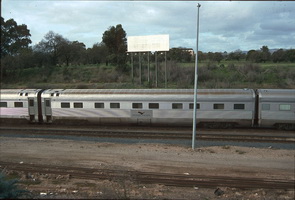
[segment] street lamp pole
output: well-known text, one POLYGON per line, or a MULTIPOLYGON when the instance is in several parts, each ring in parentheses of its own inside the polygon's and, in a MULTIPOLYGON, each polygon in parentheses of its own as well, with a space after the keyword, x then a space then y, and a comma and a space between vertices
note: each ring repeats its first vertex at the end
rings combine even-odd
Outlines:
POLYGON ((197 106, 197 88, 198 70, 198 52, 199 34, 199 9, 201 6, 198 2, 197 7, 197 29, 196 44, 196 48, 195 65, 195 74, 194 91, 194 102, 193 119, 193 124, 192 141, 192 149, 195 149, 196 131, 196 124, 197 106))

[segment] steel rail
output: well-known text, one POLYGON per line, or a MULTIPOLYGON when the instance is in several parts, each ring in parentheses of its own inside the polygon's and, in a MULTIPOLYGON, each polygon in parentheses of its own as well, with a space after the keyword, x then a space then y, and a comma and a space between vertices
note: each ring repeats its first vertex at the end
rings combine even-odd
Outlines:
POLYGON ((67 176, 72 179, 102 180, 119 181, 131 180, 132 181, 143 184, 161 184, 169 186, 187 187, 191 187, 195 186, 207 188, 216 187, 231 187, 245 189, 255 188, 274 189, 283 189, 290 190, 294 189, 295 184, 295 180, 273 179, 266 179, 246 177, 211 176, 199 175, 190 175, 166 173, 144 172, 139 171, 121 170, 100 169, 90 168, 73 167, 59 166, 43 165, 5 162, 0 161, 0 169, 5 170, 21 171, 27 173, 51 174, 58 175, 67 176))
MULTIPOLYGON (((19 134, 32 135, 43 135, 66 136, 74 136, 95 137, 128 138, 154 139, 176 139, 191 140, 191 134, 187 131, 183 131, 181 130, 177 131, 165 130, 161 131, 151 130, 142 130, 143 128, 142 126, 140 130, 130 130, 98 129, 79 129, 57 128, 51 128, 45 127, 37 128, 23 127, 19 128, 11 127, 0 127, 0 135, 14 134, 15 135, 19 134)), ((270 135, 272 134, 264 135, 243 134, 227 133, 222 134, 210 133, 200 133, 196 136, 198 140, 212 140, 231 141, 254 142, 284 143, 295 143, 295 138, 293 133, 287 136, 270 135)), ((222 130, 225 132, 227 130, 222 130)))

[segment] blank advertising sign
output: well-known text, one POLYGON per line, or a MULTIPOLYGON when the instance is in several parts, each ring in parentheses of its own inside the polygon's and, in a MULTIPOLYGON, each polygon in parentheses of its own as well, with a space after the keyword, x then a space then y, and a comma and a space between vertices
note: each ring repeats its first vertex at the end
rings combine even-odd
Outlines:
POLYGON ((169 35, 150 35, 148 36, 131 36, 127 37, 127 46, 128 52, 138 52, 157 51, 169 51, 169 35))

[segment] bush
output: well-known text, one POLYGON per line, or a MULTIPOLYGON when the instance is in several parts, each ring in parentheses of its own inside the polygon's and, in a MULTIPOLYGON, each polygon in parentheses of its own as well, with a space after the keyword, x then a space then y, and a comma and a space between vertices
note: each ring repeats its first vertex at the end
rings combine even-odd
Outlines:
POLYGON ((19 198, 25 196, 25 197, 29 197, 29 191, 20 189, 18 187, 16 184, 17 182, 18 184, 18 180, 14 179, 11 180, 7 179, 3 173, 0 173, 0 199, 14 199, 19 198))

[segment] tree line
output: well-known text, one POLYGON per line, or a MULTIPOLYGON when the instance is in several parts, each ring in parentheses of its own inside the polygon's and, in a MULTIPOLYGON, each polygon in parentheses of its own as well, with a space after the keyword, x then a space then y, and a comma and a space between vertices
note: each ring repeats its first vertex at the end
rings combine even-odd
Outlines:
MULTIPOLYGON (((127 48, 127 42, 126 33, 121 24, 109 27, 102 35, 102 41, 94 44, 91 48, 87 48, 84 43, 77 41, 72 41, 57 33, 49 31, 39 43, 35 45, 31 45, 30 32, 26 24, 19 25, 12 18, 6 21, 1 16, 1 77, 6 76, 8 71, 12 71, 30 68, 34 68, 76 65, 99 64, 104 63, 108 65, 110 64, 116 66, 119 71, 125 72, 129 71, 130 55, 126 54, 127 48)), ((245 60, 256 63, 265 62, 295 62, 295 49, 284 50, 280 49, 271 54, 267 46, 262 46, 260 50, 249 50, 246 54, 241 51, 228 52, 198 52, 198 58, 200 62, 207 60, 218 62, 222 60, 245 60)), ((167 60, 173 60, 177 62, 194 62, 194 55, 187 48, 171 48, 167 55, 167 60)), ((157 54, 159 63, 165 59, 163 54, 157 54)), ((151 60, 154 59, 154 54, 151 54, 151 60)))

